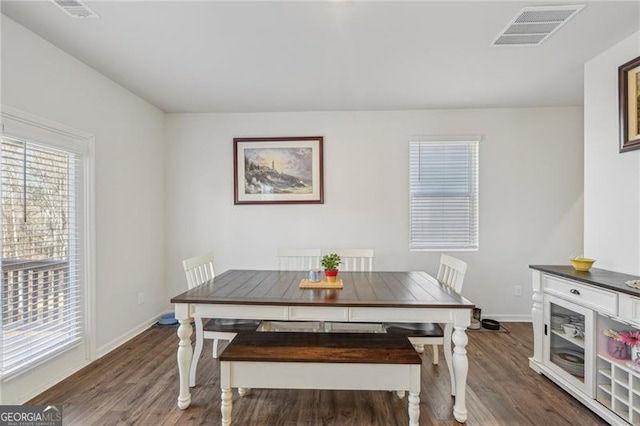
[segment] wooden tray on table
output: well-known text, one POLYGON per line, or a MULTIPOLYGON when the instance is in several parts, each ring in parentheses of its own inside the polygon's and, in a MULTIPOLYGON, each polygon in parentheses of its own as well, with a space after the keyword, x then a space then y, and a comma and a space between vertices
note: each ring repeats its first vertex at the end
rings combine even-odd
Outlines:
POLYGON ((322 280, 322 281, 315 282, 309 281, 306 277, 300 281, 299 288, 304 289, 343 289, 343 283, 342 279, 337 279, 336 282, 330 282, 322 280))

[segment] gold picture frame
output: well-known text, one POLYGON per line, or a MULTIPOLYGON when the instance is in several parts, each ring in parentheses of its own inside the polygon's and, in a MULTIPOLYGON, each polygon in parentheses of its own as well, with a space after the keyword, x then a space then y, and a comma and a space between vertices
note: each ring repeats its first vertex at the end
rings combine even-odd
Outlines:
POLYGON ((622 65, 618 68, 619 96, 619 108, 620 142, 619 151, 620 153, 637 149, 640 149, 640 57, 638 57, 622 65))

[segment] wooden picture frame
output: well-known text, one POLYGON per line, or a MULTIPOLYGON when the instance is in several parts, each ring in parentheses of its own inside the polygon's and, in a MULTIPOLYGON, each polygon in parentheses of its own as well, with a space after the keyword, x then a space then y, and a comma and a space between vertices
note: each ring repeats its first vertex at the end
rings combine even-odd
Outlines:
POLYGON ((620 142, 619 151, 620 153, 636 149, 640 149, 640 57, 638 57, 622 65, 618 69, 619 97, 619 110, 620 142))
POLYGON ((323 165, 323 136, 304 136, 302 137, 266 137, 234 138, 234 204, 324 204, 323 165))

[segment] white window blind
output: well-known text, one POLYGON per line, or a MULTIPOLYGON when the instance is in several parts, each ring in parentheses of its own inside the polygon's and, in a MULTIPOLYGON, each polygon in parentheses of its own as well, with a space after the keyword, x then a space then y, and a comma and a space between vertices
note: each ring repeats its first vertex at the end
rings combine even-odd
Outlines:
POLYGON ((416 141, 410 142, 410 250, 474 250, 478 248, 478 174, 479 160, 478 151, 479 139, 472 140, 416 141))
POLYGON ((82 154, 3 135, 1 144, 2 202, 2 268, 3 276, 1 298, 2 320, 2 336, 0 348, 0 373, 3 378, 8 378, 39 364, 59 353, 80 344, 84 337, 84 301, 83 194, 84 164, 82 154))

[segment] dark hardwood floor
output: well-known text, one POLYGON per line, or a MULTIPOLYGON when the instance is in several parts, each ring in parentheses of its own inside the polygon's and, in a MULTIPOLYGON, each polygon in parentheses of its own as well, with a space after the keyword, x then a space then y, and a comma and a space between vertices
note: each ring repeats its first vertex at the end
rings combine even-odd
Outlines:
MULTIPOLYGON (((63 404, 64 425, 104 425, 127 424, 155 425, 194 424, 221 424, 218 362, 211 359, 211 343, 206 341, 198 371, 198 385, 192 389, 192 404, 187 410, 180 410, 176 404, 178 393, 176 355, 177 343, 176 328, 155 326, 32 400, 28 404, 63 404)), ((546 378, 528 369, 528 358, 532 353, 532 328, 530 323, 507 323, 510 333, 468 331, 469 370, 467 393, 468 425, 597 425, 606 423, 546 378)), ((233 425, 408 425, 407 401, 390 392, 346 391, 253 390, 241 399, 234 391, 233 402, 233 425)), ((449 376, 442 355, 440 365, 432 366, 430 351, 428 347, 423 355, 422 390, 420 396, 420 425, 456 425, 452 412, 453 400, 450 394, 449 376)))

